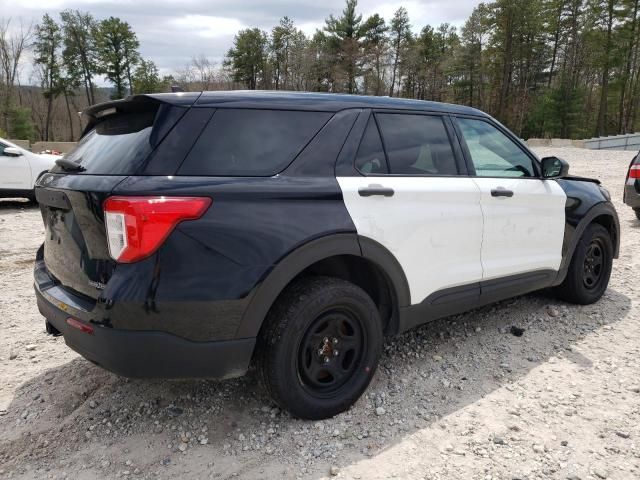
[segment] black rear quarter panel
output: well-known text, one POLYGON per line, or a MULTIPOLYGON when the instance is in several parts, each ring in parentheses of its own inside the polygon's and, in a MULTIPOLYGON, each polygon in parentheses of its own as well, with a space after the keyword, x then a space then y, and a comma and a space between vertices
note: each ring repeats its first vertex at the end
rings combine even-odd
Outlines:
POLYGON ((109 313, 105 318, 112 327, 145 330, 162 330, 193 340, 223 340, 247 335, 247 328, 241 329, 241 323, 257 287, 283 258, 303 245, 319 238, 356 231, 344 204, 341 191, 334 175, 335 160, 360 110, 347 110, 336 114, 283 173, 270 177, 131 176, 114 188, 113 195, 167 195, 206 196, 213 199, 212 205, 201 219, 181 223, 153 256, 135 264, 117 266, 116 273, 103 292, 109 313))

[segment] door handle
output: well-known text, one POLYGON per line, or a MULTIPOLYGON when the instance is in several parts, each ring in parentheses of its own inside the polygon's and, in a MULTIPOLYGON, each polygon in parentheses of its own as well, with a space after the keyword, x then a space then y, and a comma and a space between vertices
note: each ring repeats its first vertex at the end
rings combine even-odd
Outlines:
POLYGON ((366 197, 377 195, 388 197, 394 196, 394 191, 392 188, 384 187, 379 184, 371 184, 367 187, 361 188, 358 189, 359 196, 366 197))
POLYGON ((491 191, 491 196, 494 197, 513 197, 514 193, 512 190, 508 190, 502 187, 497 187, 499 188, 493 189, 491 191))

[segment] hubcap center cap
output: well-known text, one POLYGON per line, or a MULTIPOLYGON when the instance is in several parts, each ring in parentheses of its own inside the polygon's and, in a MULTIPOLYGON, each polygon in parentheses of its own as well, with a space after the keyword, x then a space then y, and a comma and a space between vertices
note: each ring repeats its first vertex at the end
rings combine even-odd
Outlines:
POLYGON ((339 351, 335 347, 338 345, 339 341, 336 337, 325 337, 322 342, 318 351, 318 356, 322 358, 325 363, 330 362, 331 358, 339 356, 339 351))

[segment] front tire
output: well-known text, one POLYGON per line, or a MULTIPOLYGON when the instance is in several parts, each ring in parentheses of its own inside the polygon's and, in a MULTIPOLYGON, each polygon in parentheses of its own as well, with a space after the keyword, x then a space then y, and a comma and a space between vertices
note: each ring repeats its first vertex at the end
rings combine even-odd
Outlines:
POLYGON ((340 279, 320 276, 304 278, 296 281, 283 292, 267 316, 265 327, 260 340, 258 366, 266 389, 277 404, 299 418, 315 420, 331 417, 347 409, 358 399, 368 386, 376 370, 383 346, 383 332, 378 310, 369 296, 360 287, 340 279))
POLYGON ((596 302, 602 297, 608 285, 612 269, 613 253, 613 244, 609 232, 602 225, 592 224, 587 227, 575 249, 566 278, 556 290, 560 299, 573 303, 586 305, 596 302))

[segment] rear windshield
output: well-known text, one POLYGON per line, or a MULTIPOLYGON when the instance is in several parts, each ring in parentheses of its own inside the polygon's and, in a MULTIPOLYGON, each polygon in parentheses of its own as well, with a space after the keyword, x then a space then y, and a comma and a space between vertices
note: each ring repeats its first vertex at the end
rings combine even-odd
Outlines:
POLYGON ((280 172, 290 164, 297 155, 327 122, 333 114, 324 112, 234 109, 218 109, 214 114, 188 155, 178 172, 179 175, 203 176, 270 176, 280 172))
MULTIPOLYGON (((106 119, 98 125, 81 139, 75 149, 64 157, 69 160, 80 164, 84 169, 81 173, 103 175, 129 175, 134 174, 147 158, 152 149, 150 139, 155 115, 155 111, 118 114, 106 119)), ((53 171, 64 172, 58 166, 53 171)))

